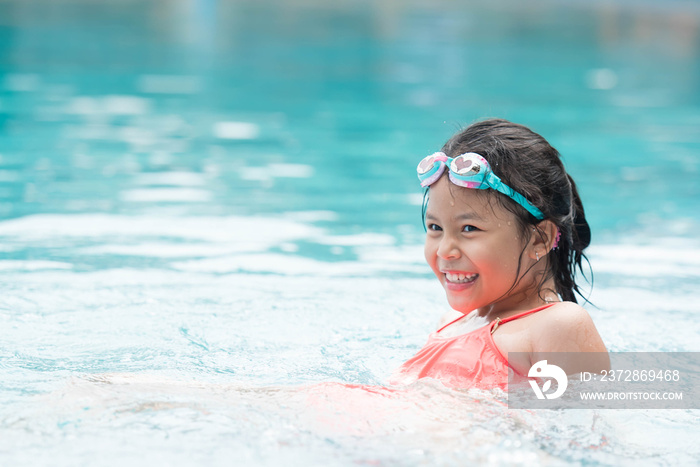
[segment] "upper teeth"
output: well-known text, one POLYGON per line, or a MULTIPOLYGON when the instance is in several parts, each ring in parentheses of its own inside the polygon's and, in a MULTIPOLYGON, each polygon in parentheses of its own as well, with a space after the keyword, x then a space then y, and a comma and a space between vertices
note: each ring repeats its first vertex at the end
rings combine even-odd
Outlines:
POLYGON ((449 273, 445 273, 446 279, 451 282, 468 282, 474 280, 478 274, 449 273))

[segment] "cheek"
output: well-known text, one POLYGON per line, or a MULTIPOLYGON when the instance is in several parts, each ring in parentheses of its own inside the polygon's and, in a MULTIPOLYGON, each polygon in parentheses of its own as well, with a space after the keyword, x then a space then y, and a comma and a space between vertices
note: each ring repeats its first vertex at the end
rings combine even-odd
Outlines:
POLYGON ((429 239, 426 239, 426 241, 424 245, 424 256, 426 260, 431 265, 434 261, 435 253, 434 248, 433 248, 429 239))
POLYGON ((503 251, 500 256, 499 261, 501 268, 505 271, 512 271, 514 274, 516 270, 517 272, 519 261, 519 251, 511 250, 507 251, 503 251))
POLYGON ((424 256, 427 263, 433 271, 437 273, 437 250, 438 246, 436 242, 428 238, 424 245, 424 256))

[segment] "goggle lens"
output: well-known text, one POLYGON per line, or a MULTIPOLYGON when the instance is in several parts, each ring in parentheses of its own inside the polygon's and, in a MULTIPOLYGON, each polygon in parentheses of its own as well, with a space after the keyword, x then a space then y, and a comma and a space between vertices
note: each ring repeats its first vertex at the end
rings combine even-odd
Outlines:
POLYGON ((447 162, 448 158, 443 152, 437 152, 424 158, 419 164, 417 168, 418 174, 420 176, 424 175, 433 170, 436 164, 440 162, 447 162))
POLYGON ((418 166, 418 174, 421 175, 425 174, 433 168, 435 163, 435 157, 436 156, 432 155, 423 159, 418 166))
POLYGON ((481 165, 479 162, 469 155, 462 155, 453 159, 450 167, 451 171, 461 176, 473 176, 478 174, 481 170, 481 165))

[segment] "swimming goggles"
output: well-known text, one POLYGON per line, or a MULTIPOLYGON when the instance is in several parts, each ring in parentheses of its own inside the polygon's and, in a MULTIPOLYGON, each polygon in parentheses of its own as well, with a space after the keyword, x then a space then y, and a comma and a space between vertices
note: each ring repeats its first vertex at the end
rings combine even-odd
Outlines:
POLYGON ((491 188, 507 196, 519 204, 535 217, 540 220, 544 219, 544 214, 523 196, 504 183, 491 169, 489 164, 481 155, 472 152, 463 154, 452 159, 442 152, 437 152, 426 157, 418 164, 417 173, 422 187, 428 187, 440 178, 445 169, 449 165, 449 178, 454 185, 475 189, 486 189, 491 188))

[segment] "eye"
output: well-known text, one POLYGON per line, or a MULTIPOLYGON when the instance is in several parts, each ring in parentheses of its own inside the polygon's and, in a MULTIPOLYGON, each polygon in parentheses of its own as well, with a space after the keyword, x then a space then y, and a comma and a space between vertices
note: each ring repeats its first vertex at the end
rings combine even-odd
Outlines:
POLYGON ((439 225, 432 223, 427 226, 427 227, 429 231, 442 231, 442 229, 439 225))
POLYGON ((463 231, 466 232, 471 232, 479 230, 478 228, 472 225, 466 225, 463 227, 463 231))

